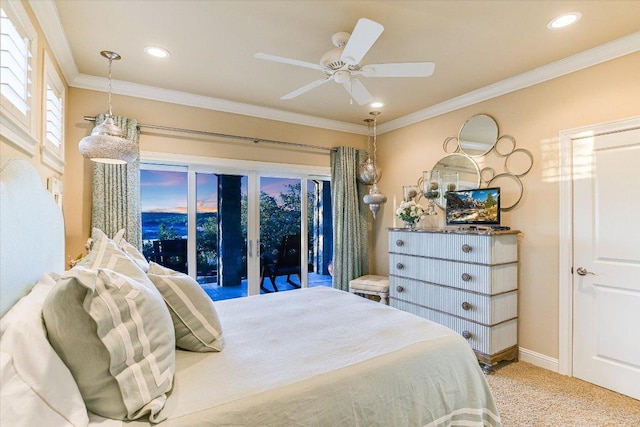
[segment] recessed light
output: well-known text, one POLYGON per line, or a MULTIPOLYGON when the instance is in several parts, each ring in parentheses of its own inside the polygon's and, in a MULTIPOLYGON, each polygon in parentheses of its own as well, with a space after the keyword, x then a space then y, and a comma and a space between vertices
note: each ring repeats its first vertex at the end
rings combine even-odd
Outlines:
POLYGON ((370 107, 375 108, 379 108, 385 105, 384 103, 380 101, 375 101, 377 102, 372 102, 370 105, 370 107))
POLYGON ((170 52, 165 49, 160 47, 154 46, 148 46, 144 48, 144 51, 148 54, 155 57, 161 58, 165 58, 170 56, 170 52))
POLYGON ((563 28, 572 24, 578 21, 581 17, 581 12, 572 12, 565 14, 561 15, 554 18, 547 24, 547 28, 554 30, 557 29, 563 28))

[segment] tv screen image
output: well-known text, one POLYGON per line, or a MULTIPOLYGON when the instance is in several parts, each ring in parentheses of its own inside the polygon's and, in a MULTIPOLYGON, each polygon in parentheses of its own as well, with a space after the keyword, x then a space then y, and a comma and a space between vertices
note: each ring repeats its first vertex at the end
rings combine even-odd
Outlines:
POLYGON ((493 187, 491 188, 484 188, 453 191, 446 192, 446 207, 445 212, 447 225, 463 225, 467 224, 492 225, 500 225, 500 187, 493 187))

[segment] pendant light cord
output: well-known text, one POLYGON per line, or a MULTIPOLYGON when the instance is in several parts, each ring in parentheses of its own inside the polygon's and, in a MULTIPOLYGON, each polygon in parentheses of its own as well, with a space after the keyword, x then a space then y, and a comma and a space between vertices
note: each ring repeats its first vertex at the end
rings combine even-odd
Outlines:
POLYGON ((112 64, 113 60, 110 56, 109 58, 108 73, 109 82, 108 87, 108 105, 109 107, 108 112, 108 116, 112 117, 112 109, 111 105, 112 99, 112 64))

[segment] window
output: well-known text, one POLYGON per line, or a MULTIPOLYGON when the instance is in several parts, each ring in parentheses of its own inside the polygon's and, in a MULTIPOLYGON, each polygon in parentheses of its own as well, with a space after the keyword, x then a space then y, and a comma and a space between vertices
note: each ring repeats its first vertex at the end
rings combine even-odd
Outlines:
POLYGON ((64 166, 64 99, 65 90, 62 81, 49 57, 45 52, 44 71, 43 99, 45 100, 43 108, 43 116, 45 120, 43 128, 42 159, 44 163, 61 173, 63 172, 64 166))
POLYGON ((21 2, 3 2, 0 12, 0 94, 1 132, 11 142, 31 155, 36 154, 37 140, 34 136, 35 126, 33 87, 33 70, 35 69, 36 33, 21 2))
POLYGON ((185 164, 173 164, 162 156, 141 164, 142 224, 144 255, 149 259, 179 271, 185 272, 197 280, 212 299, 218 300, 311 286, 331 286, 332 282, 329 272, 332 256, 332 234, 329 168, 252 162, 238 160, 185 158, 185 164))

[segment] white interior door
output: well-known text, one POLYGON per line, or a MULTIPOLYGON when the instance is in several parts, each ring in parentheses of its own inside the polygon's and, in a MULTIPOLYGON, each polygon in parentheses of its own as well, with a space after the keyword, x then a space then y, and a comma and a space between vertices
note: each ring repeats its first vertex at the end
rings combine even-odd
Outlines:
POLYGON ((573 328, 573 376, 640 400, 640 232, 637 227, 640 210, 640 129, 636 129, 573 140, 574 191, 573 196, 573 248, 574 253, 573 272, 574 323, 573 328))

